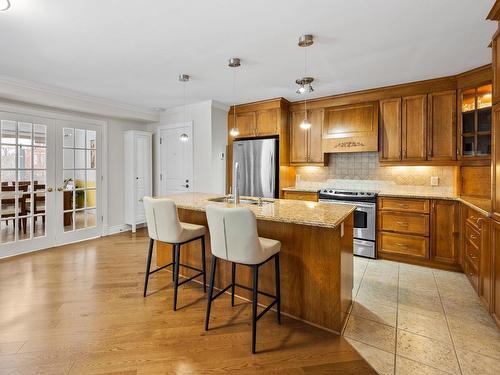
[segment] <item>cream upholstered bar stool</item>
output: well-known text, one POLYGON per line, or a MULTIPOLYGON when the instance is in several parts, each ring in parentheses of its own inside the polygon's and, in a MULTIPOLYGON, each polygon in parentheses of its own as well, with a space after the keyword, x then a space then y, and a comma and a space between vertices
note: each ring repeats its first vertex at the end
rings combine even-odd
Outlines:
POLYGON ((174 297, 173 306, 174 312, 177 308, 177 292, 179 286, 200 276, 203 276, 203 288, 206 293, 206 276, 205 253, 205 232, 206 228, 204 226, 180 222, 178 216, 177 208, 174 201, 165 198, 157 199, 150 197, 143 198, 149 237, 150 237, 144 288, 144 297, 146 297, 149 276, 154 273, 166 267, 173 266, 174 297), (200 269, 184 264, 180 263, 180 253, 181 245, 191 242, 199 239, 201 243, 202 269, 200 269), (168 264, 151 271, 151 263, 154 241, 161 241, 173 245, 172 254, 173 261, 168 264), (199 272, 179 283, 179 270, 180 266, 199 272))
POLYGON ((278 324, 281 324, 280 305, 280 282, 279 253, 281 246, 281 242, 271 239, 258 237, 256 217, 248 208, 229 208, 212 205, 206 208, 206 212, 211 239, 211 269, 207 308, 205 326, 205 330, 208 330, 212 302, 231 287, 231 303, 234 307, 234 294, 236 286, 252 291, 252 353, 256 353, 256 324, 259 319, 276 304, 278 324), (275 284, 276 292, 275 296, 258 290, 258 275, 259 267, 272 259, 275 261, 275 284), (232 262, 232 283, 213 296, 214 283, 217 261, 220 259, 232 262), (253 283, 252 288, 235 283, 236 264, 252 267, 253 274, 253 283), (264 309, 261 313, 257 314, 258 293, 273 298, 273 302, 264 309))

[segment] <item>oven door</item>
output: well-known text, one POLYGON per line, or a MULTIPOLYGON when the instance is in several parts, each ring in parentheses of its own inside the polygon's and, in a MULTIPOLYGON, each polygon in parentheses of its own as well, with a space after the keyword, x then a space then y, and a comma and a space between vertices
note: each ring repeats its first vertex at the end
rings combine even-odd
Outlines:
POLYGON ((353 237, 358 239, 375 241, 376 237, 375 229, 376 229, 375 223, 376 211, 376 203, 358 202, 343 201, 331 200, 320 200, 321 202, 334 204, 338 204, 355 205, 356 209, 354 213, 354 224, 353 237))

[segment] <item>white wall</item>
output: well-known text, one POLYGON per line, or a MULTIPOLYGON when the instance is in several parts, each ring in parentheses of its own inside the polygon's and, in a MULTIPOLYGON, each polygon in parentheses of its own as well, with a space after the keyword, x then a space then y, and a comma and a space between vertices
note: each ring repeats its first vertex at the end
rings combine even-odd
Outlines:
MULTIPOLYGON (((225 152, 227 140, 227 109, 222 105, 210 100, 187 105, 185 110, 183 106, 171 108, 161 114, 159 123, 149 124, 148 129, 154 131, 155 145, 157 145, 158 131, 158 126, 166 126, 173 125, 185 122, 193 121, 193 179, 193 191, 224 194, 225 188, 225 179, 226 161, 217 157, 219 153, 225 152)), ((156 149, 154 152, 154 177, 155 194, 160 191, 158 153, 156 149)))

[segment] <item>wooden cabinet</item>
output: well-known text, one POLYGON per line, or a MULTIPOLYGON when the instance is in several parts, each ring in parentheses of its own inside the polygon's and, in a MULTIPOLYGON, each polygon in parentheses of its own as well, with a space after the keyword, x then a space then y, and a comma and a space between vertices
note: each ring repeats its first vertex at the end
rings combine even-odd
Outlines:
POLYGON ((417 161, 426 160, 426 144, 427 122, 427 95, 415 95, 417 96, 403 97, 402 102, 402 160, 407 161, 417 161))
POLYGON ((378 151, 378 102, 370 102, 368 103, 353 104, 341 106, 331 107, 325 109, 325 121, 323 127, 323 152, 332 153, 378 151))
POLYGON ((450 90, 446 91, 432 93, 428 95, 428 123, 427 160, 456 160, 457 153, 456 140, 456 90, 450 90))
POLYGON ((460 218, 459 214, 460 206, 458 202, 450 200, 434 200, 415 198, 378 197, 378 251, 380 258, 420 264, 430 266, 458 270, 460 257, 460 218))
MULTIPOLYGON (((239 137, 250 137, 255 135, 256 123, 256 116, 255 112, 250 112, 246 113, 236 113, 236 126, 239 131, 239 137)), ((231 121, 232 113, 230 113, 229 116, 230 117, 229 122, 232 123, 231 121)))
POLYGON ((256 135, 259 136, 274 135, 278 134, 278 123, 279 109, 268 109, 266 110, 260 110, 256 112, 256 135))
POLYGON ((491 238, 492 242, 491 246, 493 259, 492 262, 492 277, 493 275, 492 284, 492 296, 491 307, 492 314, 496 322, 498 327, 500 327, 500 222, 494 221, 496 220, 491 220, 491 231, 492 233, 491 238))
POLYGON ((398 198, 386 197, 380 197, 378 201, 378 252, 380 257, 397 260, 414 259, 429 260, 429 200, 425 199, 398 198))
POLYGON ((448 161, 456 160, 456 90, 445 91, 390 99, 380 101, 380 109, 381 113, 380 120, 380 151, 379 158, 381 162, 393 162, 448 161))
POLYGON ((431 200, 431 213, 430 217, 431 223, 430 234, 431 238, 430 245, 430 256, 433 261, 453 264, 457 264, 459 260, 460 239, 459 236, 460 231, 459 212, 460 207, 458 202, 447 200, 431 200))
POLYGON ((500 104, 496 104, 493 108, 493 135, 492 170, 492 203, 493 207, 492 212, 493 219, 500 221, 500 104))
POLYGON ((401 136, 401 98, 394 98, 380 101, 380 161, 400 161, 402 157, 401 136))
POLYGON ((489 309, 492 305, 492 299, 493 283, 492 278, 493 256, 492 252, 494 248, 491 245, 491 237, 492 226, 494 221, 485 216, 481 213, 467 206, 462 205, 462 260, 464 271, 477 292, 483 304, 489 309))
POLYGON ((317 192, 303 191, 284 191, 283 194, 283 198, 286 199, 300 200, 307 201, 312 201, 317 202, 318 200, 318 196, 319 196, 317 192))
POLYGON ((306 130, 301 128, 300 125, 304 119, 304 111, 295 111, 291 113, 291 134, 290 157, 290 164, 306 164, 315 165, 319 164, 324 165, 325 161, 324 154, 322 150, 322 129, 324 113, 324 109, 315 109, 313 110, 308 110, 308 119, 311 124, 311 128, 306 130))

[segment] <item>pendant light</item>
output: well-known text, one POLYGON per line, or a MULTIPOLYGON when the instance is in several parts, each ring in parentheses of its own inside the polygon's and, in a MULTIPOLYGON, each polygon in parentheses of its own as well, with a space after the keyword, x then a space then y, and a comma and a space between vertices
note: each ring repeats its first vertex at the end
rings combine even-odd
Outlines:
MULTIPOLYGON (((298 45, 304 49, 304 77, 300 78, 295 81, 299 86, 296 92, 298 94, 303 94, 305 95, 314 91, 314 90, 311 84, 315 78, 307 76, 307 48, 313 44, 313 36, 308 34, 306 35, 302 35, 299 39, 298 45)), ((308 98, 304 97, 304 118, 300 125, 300 129, 306 130, 310 128, 311 124, 308 119, 307 112, 307 99, 308 98)))
POLYGON ((5 11, 9 10, 11 6, 10 1, 11 0, 0 0, 0 11, 5 11))
MULTIPOLYGON (((189 83, 190 76, 186 74, 180 74, 178 78, 181 83, 182 81, 183 85, 183 93, 184 113, 184 123, 186 123, 186 106, 187 108, 186 99, 186 85, 188 81, 189 83)), ((181 142, 186 142, 190 139, 189 138, 188 134, 184 133, 182 133, 179 138, 181 142)))
MULTIPOLYGON (((233 126, 230 131, 230 136, 235 137, 239 135, 239 129, 237 128, 236 121, 236 69, 234 69, 233 74, 233 122, 234 120, 233 126)), ((239 58, 230 58, 229 61, 228 66, 232 68, 237 68, 241 66, 241 63, 239 58)))

